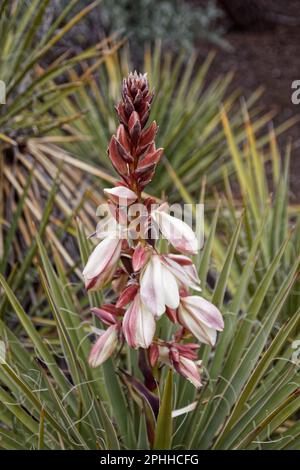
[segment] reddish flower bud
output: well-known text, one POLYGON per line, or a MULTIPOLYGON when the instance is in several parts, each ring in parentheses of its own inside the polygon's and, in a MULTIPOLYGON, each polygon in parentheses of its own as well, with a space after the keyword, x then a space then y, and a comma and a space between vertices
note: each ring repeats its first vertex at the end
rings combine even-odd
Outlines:
POLYGON ((133 111, 134 111, 134 108, 133 103, 130 97, 127 94, 124 99, 124 108, 125 114, 127 118, 128 119, 133 111))
POLYGON ((148 170, 148 171, 141 176, 140 175, 138 182, 139 180, 139 186, 142 191, 152 180, 154 174, 154 170, 148 170))
POLYGON ((183 345, 179 345, 173 342, 174 343, 167 343, 159 346, 159 359, 162 363, 170 365, 181 375, 191 382, 196 388, 201 388, 201 379, 199 367, 200 365, 199 361, 197 361, 197 357, 194 352, 194 345, 189 346, 189 344, 183 345))
POLYGON ((130 152, 130 142, 124 126, 123 124, 120 124, 117 130, 117 139, 128 152, 130 152))
POLYGON ((139 140, 141 133, 141 125, 138 113, 135 110, 131 115, 128 123, 129 131, 131 139, 133 146, 136 146, 139 140))
POLYGON ((185 357, 192 360, 197 360, 198 356, 196 351, 200 348, 200 344, 192 343, 189 343, 185 344, 177 344, 176 347, 180 354, 185 357))
POLYGON ((145 147, 149 145, 154 139, 157 132, 157 125, 155 121, 153 121, 153 122, 148 128, 143 131, 140 140, 140 145, 141 147, 145 147))
POLYGON ((157 344, 156 343, 152 343, 149 348, 149 361, 151 366, 154 367, 156 364, 159 357, 159 348, 157 344))
POLYGON ((118 115, 119 121, 126 126, 127 126, 127 120, 124 109, 123 103, 119 103, 115 108, 118 115))
POLYGON ((178 322, 177 316, 177 312, 176 309, 168 308, 170 307, 166 306, 166 313, 168 317, 173 323, 177 324, 178 322))
POLYGON ((147 108, 143 114, 142 115, 140 121, 141 119, 141 127, 143 128, 146 124, 150 115, 150 104, 147 104, 147 108))
POLYGON ((139 288, 138 284, 134 284, 127 286, 122 293, 121 293, 116 305, 118 308, 123 307, 124 307, 135 298, 137 292, 139 288))
POLYGON ((132 156, 123 146, 116 138, 115 140, 116 144, 116 148, 120 158, 124 160, 124 161, 128 163, 132 163, 133 161, 134 160, 132 156))
POLYGON ((147 154, 144 158, 140 160, 137 168, 137 172, 141 172, 141 170, 149 168, 151 168, 151 166, 156 165, 159 161, 163 153, 163 149, 161 147, 153 152, 147 154))
POLYGON ((106 310, 104 306, 101 308, 99 308, 95 307, 91 309, 91 312, 98 317, 101 321, 107 325, 112 325, 116 323, 117 322, 116 318, 113 314, 106 310))
POLYGON ((132 263, 134 271, 136 272, 143 268, 149 259, 151 255, 150 251, 144 246, 140 244, 138 244, 134 251, 133 257, 132 259, 132 263))
POLYGON ((138 90, 134 99, 133 105, 134 103, 135 108, 138 108, 141 103, 143 98, 143 95, 141 91, 142 90, 138 90))
POLYGON ((154 164, 156 163, 149 163, 148 165, 144 166, 138 167, 134 174, 139 180, 148 179, 149 176, 153 174, 156 165, 154 164))
POLYGON ((116 170, 120 175, 124 175, 127 174, 127 165, 125 161, 121 157, 118 150, 117 145, 117 141, 115 137, 116 136, 112 136, 108 149, 108 151, 109 157, 113 165, 116 170))

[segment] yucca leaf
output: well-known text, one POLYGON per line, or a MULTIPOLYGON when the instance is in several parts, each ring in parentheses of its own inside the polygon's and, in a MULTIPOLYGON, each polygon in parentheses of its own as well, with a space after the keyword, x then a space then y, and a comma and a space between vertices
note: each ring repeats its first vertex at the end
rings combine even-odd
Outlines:
MULTIPOLYGON (((70 385, 61 371, 56 364, 56 362, 53 356, 49 350, 45 345, 42 339, 36 330, 31 320, 28 316, 24 311, 22 307, 10 288, 2 275, 0 273, 0 282, 4 290, 6 295, 14 310, 17 315, 19 320, 27 334, 31 338, 32 342, 39 353, 42 359, 47 365, 51 373, 59 385, 66 394, 70 387, 70 385)), ((72 404, 75 406, 75 403, 72 404)))
POLYGON ((292 319, 287 324, 282 327, 256 367, 249 378, 248 382, 236 403, 233 411, 215 445, 217 446, 222 443, 223 436, 226 436, 226 431, 232 427, 240 415, 247 400, 269 366, 286 342, 290 334, 300 321, 300 310, 294 314, 292 319))
POLYGON ((32 179, 32 172, 29 175, 28 181, 24 189, 22 196, 19 201, 15 212, 11 221, 9 229, 7 233, 6 233, 3 250, 3 256, 0 263, 0 271, 4 274, 5 270, 8 259, 11 246, 14 237, 18 226, 19 219, 21 215, 32 179))
POLYGON ((37 445, 38 450, 40 450, 44 449, 44 422, 45 414, 43 409, 42 408, 40 415, 39 429, 38 440, 38 447, 37 445))
POLYGON ((225 316, 224 320, 225 324, 224 330, 220 335, 217 349, 215 353, 214 360, 210 369, 210 376, 215 379, 219 375, 221 366, 224 359, 224 356, 235 333, 235 327, 238 320, 238 315, 242 302, 246 302, 246 291, 254 269, 258 254, 258 248, 265 229, 264 223, 263 223, 258 234, 257 235, 244 267, 240 280, 239 285, 233 298, 224 312, 225 316))
POLYGON ((160 405, 155 433, 154 450, 166 450, 171 448, 172 438, 172 411, 173 397, 172 393, 173 387, 173 373, 171 369, 170 369, 167 376, 160 405))
POLYGON ((266 410, 275 408, 281 401, 282 390, 284 390, 283 395, 286 396, 290 392, 285 387, 286 383, 291 383, 295 372, 293 366, 289 366, 286 371, 275 380, 272 381, 272 388, 267 390, 259 399, 248 404, 247 409, 241 413, 239 420, 230 430, 225 437, 221 436, 222 442, 220 442, 218 438, 213 448, 220 449, 229 449, 233 448, 235 444, 253 428, 253 423, 258 421, 262 416, 265 417, 266 410))
POLYGON ((24 446, 24 438, 22 441, 21 436, 18 436, 18 440, 14 434, 8 431, 1 429, 0 432, 0 442, 1 448, 5 449, 6 450, 23 450, 26 445, 26 443, 24 446))
POLYGON ((208 443, 212 438, 218 427, 222 421, 229 413, 230 409, 236 401, 236 395, 240 392, 246 381, 252 369, 251 364, 255 364, 266 342, 266 338, 275 322, 286 299, 295 281, 295 270, 289 277, 275 297, 274 301, 266 315, 266 319, 251 345, 245 354, 239 365, 233 372, 229 382, 225 382, 226 376, 224 372, 222 374, 223 381, 220 383, 225 384, 219 391, 217 387, 216 393, 222 393, 210 414, 209 418, 201 433, 200 442, 200 448, 205 448, 208 443))
POLYGON ((216 284, 213 295, 212 300, 213 304, 220 308, 223 304, 225 291, 228 284, 228 280, 232 265, 233 258, 236 251, 236 248, 238 241, 243 220, 243 217, 241 217, 231 241, 228 249, 222 270, 216 284))
POLYGON ((10 395, 0 386, 0 401, 2 402, 2 406, 7 408, 28 430, 34 434, 38 434, 38 424, 22 407, 18 406, 18 402, 10 395))
POLYGON ((242 448, 246 448, 272 421, 280 416, 278 422, 276 426, 278 426, 283 422, 294 412, 298 409, 300 404, 300 400, 299 396, 300 392, 299 387, 296 391, 291 394, 274 410, 253 430, 237 445, 236 449, 242 448))
POLYGON ((18 74, 14 78, 7 88, 6 96, 8 98, 10 94, 20 83, 26 75, 29 70, 33 68, 34 64, 41 60, 41 59, 66 33, 86 15, 95 8, 95 6, 100 2, 97 0, 87 6, 79 12, 65 24, 61 30, 53 36, 51 38, 44 47, 40 49, 28 63, 24 66, 22 68, 18 74))
POLYGON ((243 322, 237 334, 237 339, 231 350, 230 355, 229 354, 223 373, 226 378, 230 372, 234 370, 239 360, 244 347, 247 342, 252 325, 255 320, 262 305, 278 266, 286 248, 289 240, 287 238, 283 243, 280 249, 268 269, 249 305, 247 315, 247 321, 243 322))
POLYGON ((137 449, 142 450, 149 450, 149 445, 147 437, 147 431, 145 415, 144 413, 141 413, 140 417, 139 430, 137 445, 137 449))
MULTIPOLYGON (((36 396, 23 380, 19 377, 9 365, 5 363, 0 366, 5 372, 15 383, 20 389, 38 412, 40 414, 43 407, 42 403, 38 399, 36 396)), ((65 431, 51 413, 49 413, 45 408, 45 418, 51 425, 60 435, 65 442, 70 444, 69 437, 65 431)), ((37 427, 36 435, 38 433, 38 423, 36 423, 37 427)))
POLYGON ((217 223, 219 215, 220 205, 220 201, 216 208, 211 224, 209 234, 205 243, 200 257, 198 275, 199 273, 199 278, 202 286, 206 286, 207 277, 209 268, 209 264, 211 257, 213 246, 213 242, 215 238, 217 223))

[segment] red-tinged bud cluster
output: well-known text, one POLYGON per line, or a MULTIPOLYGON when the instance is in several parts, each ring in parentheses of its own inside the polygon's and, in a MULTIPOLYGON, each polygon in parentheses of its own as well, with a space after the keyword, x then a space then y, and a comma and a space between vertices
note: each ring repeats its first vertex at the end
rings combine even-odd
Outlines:
POLYGON ((127 126, 130 121, 134 122, 135 118, 132 116, 137 115, 140 129, 144 129, 150 114, 150 109, 154 94, 149 90, 149 86, 146 74, 139 74, 135 71, 134 73, 130 73, 128 77, 123 79, 122 90, 122 101, 118 104, 117 111, 119 116, 120 122, 127 126))
POLYGON ((108 154, 115 169, 123 180, 126 186, 139 194, 152 179, 155 171, 155 168, 163 153, 163 148, 156 149, 154 140, 158 129, 155 120, 146 129, 146 125, 150 114, 151 104, 153 97, 153 92, 149 90, 149 85, 146 75, 139 74, 135 73, 130 73, 127 79, 123 79, 122 94, 122 99, 116 108, 120 124, 115 135, 112 136, 108 149, 108 154))

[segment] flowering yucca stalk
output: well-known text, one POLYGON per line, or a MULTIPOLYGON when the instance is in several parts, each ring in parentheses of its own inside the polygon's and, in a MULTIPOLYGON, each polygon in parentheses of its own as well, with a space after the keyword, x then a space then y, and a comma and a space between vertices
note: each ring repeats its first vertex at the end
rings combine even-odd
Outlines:
POLYGON ((142 199, 142 191, 152 179, 163 152, 162 148, 156 149, 155 140, 158 125, 154 122, 147 126, 153 94, 150 90, 146 76, 135 72, 123 80, 122 99, 116 108, 120 124, 116 133, 111 139, 108 150, 109 158, 121 179, 114 188, 104 190, 108 200, 109 214, 98 226, 95 234, 101 241, 91 254, 83 272, 86 288, 94 291, 110 283, 116 295, 115 302, 93 308, 93 313, 109 328, 95 331, 99 336, 90 353, 89 362, 92 367, 98 366, 110 357, 126 341, 131 348, 142 348, 146 350, 147 373, 143 370, 148 388, 156 388, 156 381, 149 379, 149 372, 166 364, 190 381, 197 388, 201 387, 200 362, 197 352, 200 342, 214 346, 217 332, 223 330, 223 319, 218 309, 199 295, 191 295, 189 290, 200 291, 200 283, 196 269, 188 255, 194 255, 199 247, 193 231, 186 223, 168 214, 168 205, 164 203, 157 207, 152 198, 142 199), (178 326, 172 340, 156 337, 156 323, 164 313, 172 322, 178 326), (177 253, 164 254, 159 251, 156 241, 158 233, 167 239, 177 253), (131 210, 137 203, 139 210, 131 210), (192 335, 198 342, 190 341, 192 335))

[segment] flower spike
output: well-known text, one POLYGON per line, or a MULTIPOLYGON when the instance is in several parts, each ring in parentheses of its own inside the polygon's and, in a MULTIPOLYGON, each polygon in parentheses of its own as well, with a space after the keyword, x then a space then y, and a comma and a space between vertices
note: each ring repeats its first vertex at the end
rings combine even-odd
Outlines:
MULTIPOLYGON (((120 101, 116 107, 119 125, 108 146, 108 155, 119 177, 115 187, 103 189, 107 202, 106 216, 99 222, 95 235, 101 241, 90 256, 83 272, 86 289, 95 290, 110 284, 111 288, 107 294, 112 302, 92 308, 92 312, 107 330, 94 330, 99 337, 93 346, 88 361, 93 368, 99 366, 117 350, 122 362, 124 341, 130 348, 139 349, 138 365, 146 383, 140 385, 143 389, 153 391, 159 381, 161 367, 166 364, 199 389, 201 385, 200 362, 198 356, 199 342, 214 345, 219 331, 224 329, 223 317, 217 307, 193 292, 201 291, 200 282, 196 268, 189 256, 198 251, 198 241, 191 227, 178 218, 170 215, 168 203, 159 204, 151 197, 143 199, 142 191, 152 179, 163 153, 163 148, 156 148, 155 140, 158 130, 156 122, 148 123, 154 93, 149 87, 147 74, 129 73, 123 81, 120 101), (174 334, 172 341, 158 338, 157 322, 163 314, 173 324, 174 334), (161 252, 156 239, 159 234, 163 236, 176 253, 161 252)), ((124 383, 139 384, 137 380, 127 374, 124 383)))

